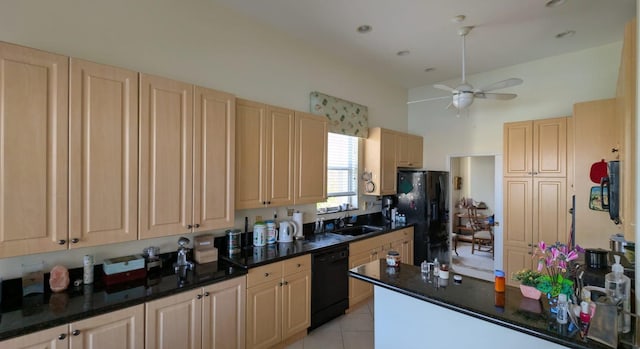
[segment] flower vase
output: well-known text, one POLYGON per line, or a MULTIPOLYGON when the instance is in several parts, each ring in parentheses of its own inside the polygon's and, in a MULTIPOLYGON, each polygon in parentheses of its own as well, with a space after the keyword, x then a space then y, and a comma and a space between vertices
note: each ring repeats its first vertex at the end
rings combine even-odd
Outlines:
POLYGON ((541 293, 539 290, 532 286, 522 285, 521 283, 520 288, 521 292, 524 297, 536 300, 540 299, 541 295, 541 293))

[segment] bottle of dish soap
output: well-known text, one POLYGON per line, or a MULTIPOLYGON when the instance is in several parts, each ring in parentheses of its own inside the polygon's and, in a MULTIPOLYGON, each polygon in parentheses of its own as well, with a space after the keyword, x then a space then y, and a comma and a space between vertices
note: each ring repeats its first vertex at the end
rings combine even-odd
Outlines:
MULTIPOLYGON (((630 278, 624 275, 624 269, 620 262, 620 255, 614 255, 615 262, 612 266, 612 271, 605 276, 605 289, 608 291, 610 296, 617 302, 621 302, 623 305, 623 310, 626 312, 630 312, 630 285, 631 281, 630 278)), ((627 333, 630 331, 631 321, 630 315, 621 313, 618 318, 618 328, 620 332, 627 333)))

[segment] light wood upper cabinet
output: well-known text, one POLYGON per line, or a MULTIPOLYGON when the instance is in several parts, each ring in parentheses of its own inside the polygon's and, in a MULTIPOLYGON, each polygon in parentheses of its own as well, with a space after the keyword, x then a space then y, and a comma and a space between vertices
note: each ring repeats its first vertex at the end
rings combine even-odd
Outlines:
POLYGON ((14 338, 0 342, 0 347, 4 349, 69 349, 69 342, 68 325, 62 325, 19 337, 14 338))
POLYGON ((423 137, 415 135, 409 134, 407 136, 408 142, 407 140, 408 156, 408 162, 407 167, 414 168, 423 168, 423 137))
POLYGON ((140 349, 144 347, 144 305, 141 304, 136 306, 112 312, 69 324, 70 342, 70 348, 98 349, 109 348, 140 349))
POLYGON ((295 189, 294 204, 314 203, 326 201, 327 197, 327 163, 328 129, 327 122, 325 117, 308 114, 307 113, 295 112, 295 189))
POLYGON ((146 303, 145 308, 145 348, 150 349, 171 349, 175 348, 198 349, 202 348, 202 313, 201 290, 198 289, 163 298, 146 303))
POLYGON ((372 191, 365 190, 363 194, 370 195, 390 195, 396 193, 396 132, 380 128, 370 128, 368 137, 365 142, 365 149, 364 154, 365 158, 364 165, 364 171, 372 174, 372 182, 374 187, 372 191))
POLYGON ((293 111, 264 104, 241 99, 236 100, 236 183, 235 187, 236 203, 236 209, 258 208, 268 206, 281 206, 294 203, 294 137, 295 119, 293 111))
POLYGON ((0 149, 0 258, 66 249, 68 236, 68 57, 0 42, 0 149))
POLYGON ((235 97, 230 94, 200 87, 195 87, 194 123, 193 200, 193 225, 196 230, 213 230, 233 226, 234 220, 234 175, 235 165, 234 161, 235 147, 234 141, 235 135, 235 97))
POLYGON ((504 124, 504 175, 512 177, 528 176, 567 177, 567 124, 566 117, 546 119, 509 123, 504 124))
POLYGON ((636 197, 635 193, 637 183, 635 162, 636 158, 636 136, 637 108, 636 104, 637 46, 636 32, 638 20, 634 19, 625 25, 624 38, 616 92, 616 118, 619 123, 619 129, 622 134, 622 141, 620 147, 621 175, 621 185, 623 189, 620 192, 620 215, 626 240, 635 241, 636 219, 636 197))
POLYGON ((137 239, 138 145, 138 76, 136 72, 71 58, 69 139, 70 144, 69 231, 70 247, 82 247, 133 240, 137 239))
POLYGON ((141 108, 140 123, 140 238, 147 238, 179 234, 186 232, 209 230, 232 226, 234 217, 232 188, 234 180, 233 172, 234 150, 233 142, 235 122, 235 98, 229 94, 159 77, 141 74, 140 83, 141 108))
POLYGON ((172 235, 191 230, 187 226, 191 224, 192 200, 193 189, 192 185, 193 171, 192 165, 193 139, 193 85, 151 75, 141 74, 140 83, 140 212, 140 238, 146 238, 172 235))
POLYGON ((409 167, 409 157, 408 138, 408 134, 398 132, 395 136, 395 147, 396 153, 395 157, 396 161, 396 167, 409 167))

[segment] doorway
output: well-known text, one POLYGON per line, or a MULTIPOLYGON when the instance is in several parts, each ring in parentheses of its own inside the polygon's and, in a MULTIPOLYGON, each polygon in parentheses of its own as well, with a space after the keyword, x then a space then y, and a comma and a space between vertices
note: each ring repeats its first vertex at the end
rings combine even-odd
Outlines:
POLYGON ((456 273, 491 281, 494 279, 494 270, 502 268, 502 236, 500 223, 502 216, 502 155, 486 155, 451 156, 449 163, 450 178, 451 182, 450 199, 451 224, 449 230, 451 240, 450 263, 456 273), (472 251, 472 233, 469 218, 469 212, 468 208, 471 204, 476 207, 479 222, 488 223, 491 216, 496 224, 490 227, 493 234, 492 252, 486 245, 481 251, 472 251))

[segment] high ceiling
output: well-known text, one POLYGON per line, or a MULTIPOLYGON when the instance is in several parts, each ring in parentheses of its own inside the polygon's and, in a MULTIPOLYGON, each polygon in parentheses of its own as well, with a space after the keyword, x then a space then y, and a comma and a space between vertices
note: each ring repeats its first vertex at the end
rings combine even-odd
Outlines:
POLYGON ((623 24, 636 15, 636 0, 568 0, 556 7, 545 7, 546 0, 287 0, 213 0, 227 7, 241 13, 315 47, 330 52, 339 58, 369 71, 392 83, 408 88, 430 84, 459 77, 461 69, 461 42, 456 29, 464 25, 472 25, 476 28, 467 36, 467 73, 472 74, 542 58, 598 46, 622 40, 623 24), (361 35, 355 29, 363 24, 372 26, 371 32, 361 35), (575 35, 561 39, 555 38, 556 34, 569 30, 575 31, 575 35), (451 19, 458 15, 466 15, 464 22, 458 24, 451 19), (410 55, 399 56, 396 52, 409 49, 410 55), (425 72, 425 68, 436 68, 430 72, 425 72))

